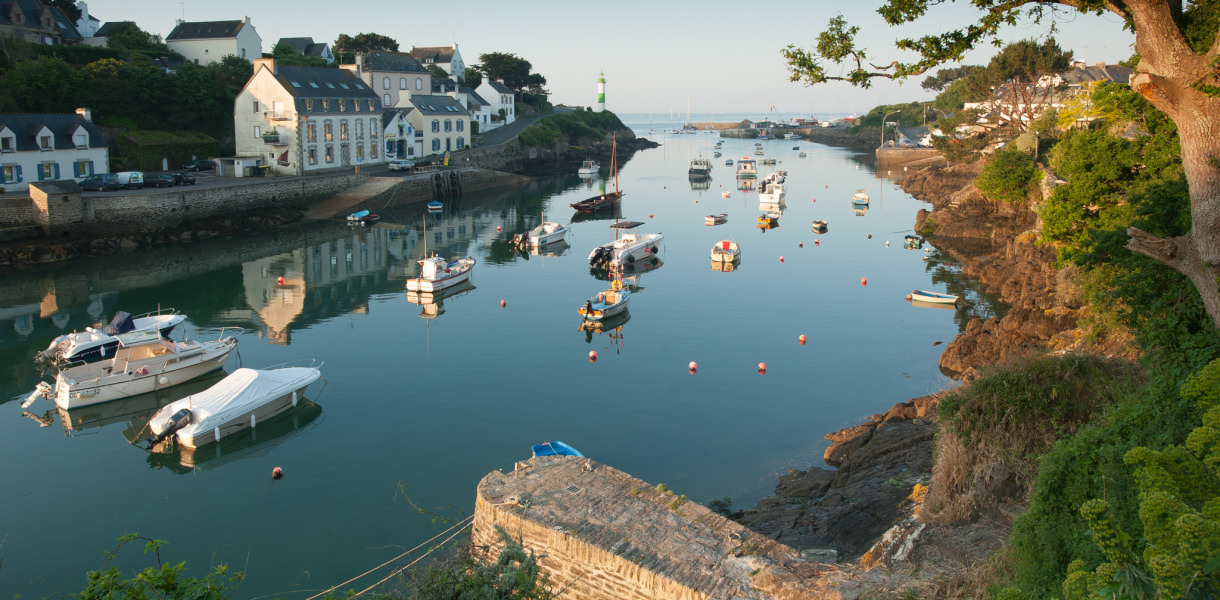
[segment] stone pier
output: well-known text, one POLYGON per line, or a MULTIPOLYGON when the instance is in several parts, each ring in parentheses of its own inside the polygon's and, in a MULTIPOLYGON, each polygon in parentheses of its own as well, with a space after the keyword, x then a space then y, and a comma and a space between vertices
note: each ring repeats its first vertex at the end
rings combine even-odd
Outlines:
POLYGON ((686 600, 791 599, 816 597, 811 585, 819 566, 801 559, 795 550, 749 530, 696 503, 587 458, 548 455, 519 462, 511 473, 492 472, 478 484, 472 539, 474 549, 493 560, 502 546, 497 530, 501 528, 538 557, 555 590, 564 589, 563 597, 573 600, 642 600, 666 598, 686 600))

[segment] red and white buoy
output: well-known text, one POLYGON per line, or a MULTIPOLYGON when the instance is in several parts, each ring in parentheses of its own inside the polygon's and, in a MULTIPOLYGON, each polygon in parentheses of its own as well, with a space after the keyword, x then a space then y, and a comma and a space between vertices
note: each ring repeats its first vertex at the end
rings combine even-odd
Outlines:
POLYGON ((284 280, 283 276, 279 276, 278 278, 277 276, 277 284, 282 286, 284 284, 284 280))
POLYGON ((695 374, 697 371, 697 364, 695 361, 691 361, 688 365, 688 369, 691 374, 695 374))
POLYGON ((283 471, 281 467, 277 466, 273 468, 271 476, 273 480, 280 480, 283 476, 283 471))
POLYGON ((866 286, 867 284, 867 278, 861 278, 860 284, 863 286, 866 286))
POLYGON ((765 374, 766 370, 766 364, 765 362, 762 362, 758 363, 758 371, 760 375, 765 374))
POLYGON ((779 258, 779 262, 783 263, 785 259, 784 260, 784 256, 781 255, 779 258))
POLYGON ((506 301, 503 299, 500 300, 500 306, 503 307, 501 308, 506 307, 506 301))
POLYGON ((912 301, 912 296, 911 294, 907 294, 905 298, 908 302, 912 301))
POLYGON ((595 351, 590 351, 588 355, 589 360, 591 363, 596 362, 597 358, 597 352, 595 351))
POLYGON ((503 231, 501 226, 497 226, 497 232, 503 231))
POLYGON ((803 248, 803 242, 799 242, 798 245, 799 248, 803 248))
POLYGON ((798 336, 798 341, 800 345, 805 345, 806 343, 806 335, 802 334, 798 336))

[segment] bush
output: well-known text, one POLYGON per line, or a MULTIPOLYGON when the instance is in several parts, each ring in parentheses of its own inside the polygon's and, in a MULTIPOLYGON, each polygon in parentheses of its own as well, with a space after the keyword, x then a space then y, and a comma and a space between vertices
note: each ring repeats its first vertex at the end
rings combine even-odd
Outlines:
POLYGON ((1037 181, 1041 174, 1029 155, 1019 150, 1006 148, 996 154, 992 161, 985 166, 974 183, 987 197, 1008 202, 1022 202, 1030 192, 1030 186, 1037 181))

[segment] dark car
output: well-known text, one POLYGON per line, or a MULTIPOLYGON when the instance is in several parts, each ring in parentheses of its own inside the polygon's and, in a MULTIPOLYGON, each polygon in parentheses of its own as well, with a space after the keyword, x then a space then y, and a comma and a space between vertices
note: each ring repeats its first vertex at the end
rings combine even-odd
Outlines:
POLYGON ((186 172, 175 172, 170 175, 173 177, 175 185, 192 185, 196 183, 196 177, 186 172))
POLYGON ((144 179, 144 185, 147 187, 171 187, 175 185, 174 178, 171 174, 165 173, 146 173, 144 179))
POLYGON ((186 163, 182 166, 184 171, 194 171, 215 170, 215 164, 212 160, 206 159, 197 159, 186 163))
POLYGON ((96 174, 85 177, 79 184, 83 190, 104 191, 111 191, 118 190, 122 188, 115 174, 109 173, 105 174, 96 174))

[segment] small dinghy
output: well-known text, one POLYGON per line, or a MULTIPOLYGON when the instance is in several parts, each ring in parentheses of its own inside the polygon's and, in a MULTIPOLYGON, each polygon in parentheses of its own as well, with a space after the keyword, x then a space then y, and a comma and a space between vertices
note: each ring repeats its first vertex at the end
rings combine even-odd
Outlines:
POLYGON ((826 233, 828 229, 828 222, 825 220, 813 220, 811 228, 812 232, 819 233, 826 233))
POLYGON ((727 222, 727 213, 719 213, 705 216, 705 225, 717 225, 722 224, 727 222))
POLYGON ((577 449, 561 441, 553 441, 532 445, 533 457, 544 456, 566 456, 585 457, 577 449))
POLYGON ((959 296, 923 290, 913 290, 910 295, 910 299, 914 302, 921 302, 937 304, 955 304, 959 301, 959 296))
POLYGON ((711 248, 710 257, 712 261, 721 262, 735 262, 740 259, 740 249, 737 243, 729 240, 722 240, 711 248))

